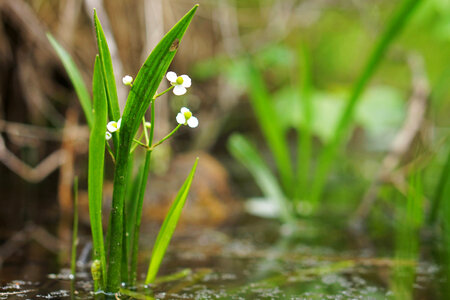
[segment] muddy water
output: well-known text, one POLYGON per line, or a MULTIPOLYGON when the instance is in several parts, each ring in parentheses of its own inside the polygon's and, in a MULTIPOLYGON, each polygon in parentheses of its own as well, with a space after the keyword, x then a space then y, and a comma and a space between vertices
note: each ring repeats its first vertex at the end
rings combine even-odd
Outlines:
MULTIPOLYGON (((142 286, 138 287, 138 294, 125 293, 141 299, 406 299, 412 297, 416 299, 447 299, 439 288, 441 280, 438 266, 425 257, 418 263, 410 260, 394 261, 385 249, 379 250, 364 246, 354 237, 334 224, 309 221, 300 222, 293 227, 281 227, 275 222, 244 216, 237 224, 219 229, 203 228, 184 228, 178 232, 163 263, 160 275, 162 281, 149 289, 142 286)), ((31 261, 6 261, 1 272, 0 299, 94 299, 90 292, 92 285, 88 271, 88 265, 80 266, 76 281, 72 284, 67 269, 61 269, 55 264, 56 256, 48 255, 35 256, 31 261), (38 268, 42 273, 27 273, 27 268, 38 268)), ((143 255, 140 259, 142 268, 140 272, 144 278, 148 255, 143 255)), ((150 250, 152 239, 143 238, 143 247, 150 250)), ((151 228, 143 236, 151 236, 151 228)), ((128 298, 123 294, 120 299, 128 298)))

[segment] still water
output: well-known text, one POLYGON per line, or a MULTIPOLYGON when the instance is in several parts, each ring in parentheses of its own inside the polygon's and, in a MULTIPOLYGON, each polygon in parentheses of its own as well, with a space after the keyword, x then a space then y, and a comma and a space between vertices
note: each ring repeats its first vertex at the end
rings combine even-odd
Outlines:
MULTIPOLYGON (((394 259, 394 251, 388 237, 382 247, 367 243, 367 238, 351 234, 336 222, 313 220, 299 222, 293 226, 281 226, 276 222, 242 215, 239 221, 219 228, 182 227, 176 234, 161 268, 160 282, 150 289, 139 286, 137 291, 123 291, 130 296, 120 295, 120 299, 327 299, 445 299, 445 284, 440 266, 433 258, 433 249, 425 250, 418 261, 411 259, 394 259)), ((26 248, 39 248, 32 250, 24 248, 22 254, 5 261, 1 270, 0 287, 0 299, 93 299, 88 263, 80 262, 76 282, 70 279, 69 270, 59 266, 57 262, 60 255, 51 253, 32 242, 26 248)), ((145 273, 149 255, 145 250, 140 260, 142 279, 145 273)), ((88 259, 80 252, 88 250, 88 238, 82 238, 79 249, 81 260, 88 259)), ((143 249, 151 249, 153 239, 142 238, 143 249)), ((156 228, 149 226, 141 237, 151 236, 156 228)))

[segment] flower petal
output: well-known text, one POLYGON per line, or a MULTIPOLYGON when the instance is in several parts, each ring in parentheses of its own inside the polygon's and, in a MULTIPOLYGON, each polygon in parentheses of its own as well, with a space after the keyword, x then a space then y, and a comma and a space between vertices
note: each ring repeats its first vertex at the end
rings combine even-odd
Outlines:
POLYGON ((191 80, 189 76, 185 75, 181 75, 181 76, 183 79, 183 81, 182 86, 186 88, 189 88, 191 85, 191 80))
POLYGON ((196 128, 198 126, 199 122, 197 118, 193 116, 191 116, 188 120, 187 122, 188 126, 192 128, 196 128))
POLYGON ((183 114, 187 112, 189 112, 191 111, 187 108, 186 107, 182 107, 180 110, 181 113, 183 114))
POLYGON ((176 82, 177 76, 175 72, 170 71, 170 73, 169 71, 166 75, 166 78, 171 82, 176 82))
POLYGON ((107 125, 107 127, 108 131, 112 133, 118 130, 118 126, 116 121, 110 121, 107 125))
POLYGON ((186 122, 186 120, 184 114, 180 113, 178 113, 176 117, 177 122, 180 124, 184 125, 186 122))
POLYGON ((120 118, 117 123, 117 128, 120 129, 121 125, 121 120, 123 119, 120 118))
POLYGON ((187 90, 186 89, 186 88, 180 85, 175 85, 174 90, 173 88, 173 93, 176 95, 181 95, 185 94, 187 90))
POLYGON ((110 132, 106 131, 105 135, 105 139, 108 140, 110 140, 112 136, 110 132))

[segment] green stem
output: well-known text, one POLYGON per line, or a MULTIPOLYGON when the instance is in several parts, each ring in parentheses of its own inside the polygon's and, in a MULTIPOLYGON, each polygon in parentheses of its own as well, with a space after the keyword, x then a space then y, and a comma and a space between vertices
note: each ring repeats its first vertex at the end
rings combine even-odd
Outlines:
POLYGON ((114 185, 112 206, 111 209, 110 225, 109 258, 109 266, 107 276, 107 287, 106 291, 114 293, 117 292, 120 286, 121 274, 121 264, 123 252, 122 253, 123 248, 122 244, 123 240, 123 212, 125 192, 128 172, 128 161, 131 145, 132 136, 129 136, 130 131, 122 131, 120 139, 121 146, 118 150, 113 185, 114 185))
MULTIPOLYGON (((134 152, 134 151, 137 147, 139 144, 135 143, 136 144, 133 144, 130 151, 131 153, 134 152)), ((140 136, 137 140, 140 141, 144 135, 144 132, 142 132, 140 136)), ((135 138, 134 140, 136 140, 135 138)))
POLYGON ((72 280, 75 280, 76 274, 76 253, 78 241, 78 178, 77 175, 74 179, 73 188, 74 196, 74 204, 73 202, 74 207, 73 222, 72 240, 71 259, 71 270, 72 280))
POLYGON ((133 139, 133 142, 137 144, 135 145, 139 145, 145 148, 148 148, 148 145, 145 144, 136 139, 133 139))
POLYGON ((110 155, 113 162, 115 165, 115 156, 108 142, 109 141, 104 142, 106 143, 106 147, 108 151, 109 155, 110 155))
POLYGON ((151 152, 154 148, 161 144, 172 136, 183 124, 178 124, 178 126, 174 129, 166 136, 156 143, 150 147, 151 152))
MULTIPOLYGON (((136 217, 134 233, 133 239, 131 263, 131 275, 130 282, 131 286, 135 286, 137 279, 137 271, 138 249, 139 244, 140 228, 142 217, 142 211, 144 195, 145 195, 146 186, 150 168, 151 157, 152 151, 147 149, 146 153, 144 165, 142 173, 140 180, 140 185, 136 211, 136 217)), ((146 133, 147 145, 151 145, 154 135, 154 127, 153 125, 155 120, 154 99, 151 102, 151 119, 150 121, 152 125, 150 128, 150 135, 148 138, 146 133)), ((144 129, 147 133, 145 126, 145 118, 144 120, 144 129)))
POLYGON ((174 86, 170 86, 169 88, 160 93, 155 95, 153 98, 153 100, 154 100, 159 97, 163 95, 169 91, 174 88, 174 86))
POLYGON ((332 163, 335 159, 338 149, 347 135, 351 124, 356 106, 361 95, 382 59, 388 48, 388 47, 403 28, 411 15, 422 1, 420 0, 404 0, 390 21, 382 36, 378 40, 365 66, 361 75, 358 79, 353 88, 346 106, 336 128, 334 135, 329 143, 324 148, 320 155, 317 169, 315 179, 313 183, 311 194, 311 203, 315 206, 321 197, 323 192, 323 188, 330 168, 332 163))
POLYGON ((145 117, 144 115, 142 123, 143 129, 143 133, 144 133, 147 146, 150 146, 148 131, 147 132, 146 123, 145 117))

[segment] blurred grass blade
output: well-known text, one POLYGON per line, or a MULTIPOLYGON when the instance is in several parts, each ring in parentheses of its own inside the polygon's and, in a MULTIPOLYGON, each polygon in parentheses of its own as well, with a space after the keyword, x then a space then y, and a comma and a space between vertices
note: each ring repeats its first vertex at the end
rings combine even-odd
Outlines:
POLYGON ((428 221, 430 225, 434 224, 438 218, 439 211, 441 210, 442 203, 445 199, 450 199, 450 148, 449 150, 446 162, 444 167, 441 173, 434 195, 431 209, 429 219, 428 221), (447 194, 447 198, 445 196, 447 194))
MULTIPOLYGON (((401 201, 397 208, 396 217, 395 235, 396 239, 395 250, 396 261, 404 261, 417 262, 419 254, 420 230, 423 223, 423 198, 424 200, 421 173, 414 170, 408 185, 408 189, 406 197, 406 201, 401 201)), ((416 271, 414 265, 408 265, 396 264, 393 270, 393 277, 391 290, 393 291, 395 299, 413 299, 412 294, 416 271)))
POLYGON ((338 149, 347 135, 353 120, 355 109, 361 95, 368 83, 370 79, 375 72, 389 46, 402 30, 413 13, 422 1, 420 0, 404 0, 390 20, 385 30, 378 40, 370 55, 368 60, 360 76, 354 85, 345 108, 341 116, 332 139, 325 147, 320 156, 315 178, 311 193, 311 201, 314 206, 321 198, 328 171, 335 157, 338 149))
POLYGON ((120 110, 119 106, 117 93, 116 84, 114 76, 113 68, 111 56, 105 35, 95 9, 94 10, 94 21, 96 33, 98 49, 101 63, 101 67, 105 88, 108 104, 108 115, 110 121, 118 121, 120 118, 120 110))
POLYGON ((153 283, 155 279, 161 263, 164 256, 177 224, 188 195, 198 162, 198 157, 193 166, 189 175, 180 189, 164 221, 160 230, 153 248, 152 255, 146 279, 145 284, 153 283))
POLYGON ((92 128, 93 122, 92 103, 90 95, 88 91, 80 73, 77 67, 69 54, 65 50, 54 38, 51 34, 47 33, 47 37, 52 46, 61 60, 66 71, 71 81, 79 100, 85 115, 85 117, 90 128, 92 128))
POLYGON ((293 173, 289 150, 285 137, 285 133, 282 128, 275 112, 275 108, 269 94, 266 89, 265 83, 261 75, 256 68, 249 63, 248 66, 249 90, 251 103, 255 112, 259 124, 270 149, 273 154, 286 194, 292 197, 293 173))
POLYGON ((297 129, 298 138, 297 171, 297 177, 298 181, 296 185, 296 191, 294 199, 296 201, 300 200, 300 198, 306 198, 309 177, 311 156, 311 150, 312 138, 311 134, 312 118, 312 101, 311 97, 312 85, 312 81, 309 50, 306 45, 303 45, 299 51, 300 71, 302 83, 299 85, 300 93, 300 101, 302 101, 304 124, 299 123, 299 127, 297 129))
POLYGON ((113 208, 111 211, 111 237, 109 253, 110 257, 108 273, 108 279, 107 292, 117 292, 120 286, 120 267, 122 256, 123 212, 126 181, 128 166, 128 159, 133 139, 136 133, 143 116, 148 108, 151 101, 173 58, 177 51, 180 42, 185 32, 193 17, 198 5, 195 5, 165 36, 154 49, 147 59, 137 75, 129 94, 122 118, 122 122, 120 132, 120 147, 116 156, 116 166, 114 175, 113 208))
POLYGON ((105 125, 107 121, 107 102, 104 88, 100 62, 98 54, 95 61, 93 80, 93 90, 94 108, 93 113, 94 121, 90 136, 89 145, 88 180, 89 211, 91 222, 91 226, 93 241, 93 260, 98 259, 101 263, 103 287, 106 282, 106 262, 103 238, 102 217, 102 197, 103 179, 104 165, 105 143, 105 125))
POLYGON ((233 134, 228 141, 228 148, 231 154, 247 168, 254 177, 256 182, 262 191, 266 198, 276 202, 277 207, 280 209, 280 214, 283 221, 288 222, 293 219, 288 206, 288 201, 282 191, 276 179, 273 175, 268 167, 260 156, 258 152, 248 140, 243 136, 239 134, 233 134))

